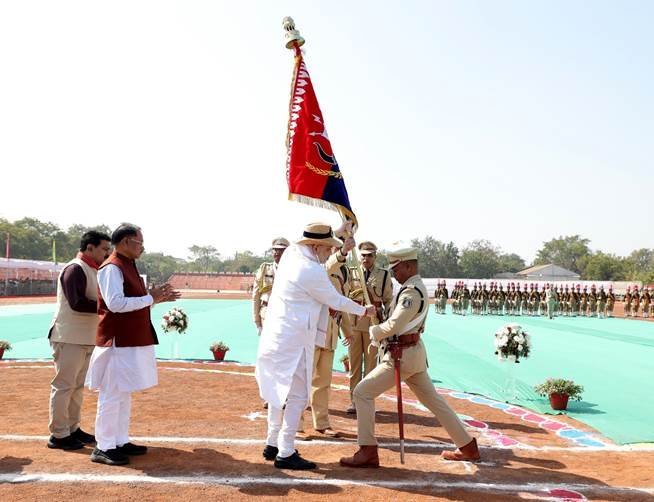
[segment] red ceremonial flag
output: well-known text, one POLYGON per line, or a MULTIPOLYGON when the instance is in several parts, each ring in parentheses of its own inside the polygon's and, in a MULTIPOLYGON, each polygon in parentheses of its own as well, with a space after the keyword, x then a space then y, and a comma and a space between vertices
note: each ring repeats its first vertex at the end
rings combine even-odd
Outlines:
POLYGON ((299 46, 295 44, 295 64, 289 109, 289 119, 287 139, 287 179, 289 190, 289 199, 312 205, 335 210, 341 214, 342 218, 353 221, 355 228, 358 220, 351 208, 343 177, 334 154, 306 64, 303 59, 299 46))

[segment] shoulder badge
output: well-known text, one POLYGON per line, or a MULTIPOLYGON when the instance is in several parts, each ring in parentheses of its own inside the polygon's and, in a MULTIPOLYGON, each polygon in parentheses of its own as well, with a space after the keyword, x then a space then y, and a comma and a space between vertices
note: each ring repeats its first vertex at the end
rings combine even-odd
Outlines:
POLYGON ((411 307, 413 302, 413 300, 410 296, 406 296, 402 299, 402 303, 401 304, 403 308, 407 309, 411 307))

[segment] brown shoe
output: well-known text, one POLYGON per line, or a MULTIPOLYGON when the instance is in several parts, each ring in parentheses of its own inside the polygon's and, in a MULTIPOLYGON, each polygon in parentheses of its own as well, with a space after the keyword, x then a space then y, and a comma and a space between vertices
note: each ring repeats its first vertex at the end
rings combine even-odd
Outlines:
POLYGON ((330 427, 323 429, 316 429, 316 432, 322 435, 333 438, 340 438, 341 436, 340 432, 334 430, 330 427))
POLYGON ((471 442, 462 447, 458 448, 454 451, 443 451, 441 455, 443 459, 451 461, 470 461, 474 462, 480 460, 480 455, 477 443, 474 437, 471 442))
POLYGON ((303 430, 299 430, 297 431, 296 432, 295 438, 296 440, 305 441, 310 441, 311 437, 308 433, 303 430))
POLYGON ((340 459, 340 465, 345 467, 364 468, 379 468, 378 446, 374 445, 360 445, 359 450, 351 457, 344 457, 340 459))

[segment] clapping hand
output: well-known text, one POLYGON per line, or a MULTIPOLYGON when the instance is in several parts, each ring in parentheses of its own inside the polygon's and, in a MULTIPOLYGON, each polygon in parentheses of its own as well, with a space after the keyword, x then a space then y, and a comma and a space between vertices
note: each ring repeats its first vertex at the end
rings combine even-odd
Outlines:
POLYGON ((153 298, 155 304, 165 302, 174 301, 180 297, 181 293, 173 288, 170 284, 166 283, 160 286, 154 286, 150 289, 150 293, 153 298))

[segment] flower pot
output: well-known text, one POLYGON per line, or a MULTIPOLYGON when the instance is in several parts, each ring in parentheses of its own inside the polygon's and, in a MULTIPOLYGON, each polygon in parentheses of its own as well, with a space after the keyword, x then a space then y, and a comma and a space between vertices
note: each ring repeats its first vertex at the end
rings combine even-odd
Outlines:
POLYGON ((567 407, 569 397, 568 394, 562 393, 553 393, 549 395, 549 399, 552 409, 557 410, 565 410, 567 407))
POLYGON ((227 351, 228 350, 215 350, 211 352, 213 352, 214 360, 219 361, 223 361, 227 351))
POLYGON ((1 350, 0 348, 0 360, 2 359, 4 354, 5 350, 3 347, 1 350))
POLYGON ((349 373, 350 369, 349 361, 343 361, 343 364, 345 372, 349 373))

